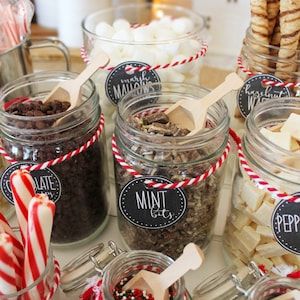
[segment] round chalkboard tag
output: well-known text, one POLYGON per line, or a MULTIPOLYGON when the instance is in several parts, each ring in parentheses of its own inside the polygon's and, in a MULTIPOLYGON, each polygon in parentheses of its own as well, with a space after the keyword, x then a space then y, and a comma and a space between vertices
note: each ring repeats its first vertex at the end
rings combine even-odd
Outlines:
POLYGON ((119 209, 123 216, 131 223, 139 227, 147 229, 160 229, 168 227, 178 222, 182 218, 186 211, 187 206, 187 202, 185 194, 182 189, 162 189, 148 188, 145 184, 145 180, 148 179, 161 183, 173 183, 169 180, 161 177, 151 176, 144 177, 138 178, 127 183, 127 185, 123 187, 119 197, 119 209))
POLYGON ((143 89, 139 92, 148 93, 152 92, 156 90, 160 90, 160 85, 155 88, 148 85, 151 83, 160 83, 160 78, 155 70, 145 71, 135 71, 137 72, 129 71, 125 71, 126 67, 130 65, 130 66, 135 67, 139 67, 150 66, 147 64, 142 62, 130 61, 126 61, 116 66, 108 75, 106 79, 105 86, 105 91, 108 98, 113 104, 117 105, 119 100, 130 91, 136 88, 142 87, 143 89))
POLYGON ((272 75, 266 74, 261 74, 250 77, 248 80, 246 80, 243 86, 239 91, 237 95, 237 100, 239 109, 242 115, 246 118, 252 109, 259 103, 273 99, 290 96, 290 92, 288 88, 284 87, 279 87, 265 86, 262 84, 262 80, 270 80, 282 83, 283 81, 272 75))
MULTIPOLYGON (((33 178, 35 185, 36 193, 43 193, 48 195, 49 199, 54 202, 58 201, 61 195, 61 183, 57 175, 49 168, 44 168, 46 169, 31 171, 30 173, 33 178)), ((10 166, 2 173, 0 181, 1 191, 9 203, 14 204, 14 202, 9 182, 10 176, 15 170, 19 169, 23 166, 30 166, 34 165, 33 163, 21 162, 10 166)))
POLYGON ((275 237, 278 243, 285 249, 297 255, 300 255, 300 203, 291 202, 285 201, 287 200, 282 200, 276 207, 273 213, 272 218, 272 230, 275 237))

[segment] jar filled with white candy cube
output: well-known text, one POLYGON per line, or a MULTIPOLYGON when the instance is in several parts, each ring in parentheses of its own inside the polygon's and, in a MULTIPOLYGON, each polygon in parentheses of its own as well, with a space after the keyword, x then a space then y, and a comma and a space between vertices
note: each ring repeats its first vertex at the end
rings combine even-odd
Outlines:
POLYGON ((168 117, 164 112, 168 107, 180 100, 199 100, 208 93, 206 89, 189 84, 170 83, 166 84, 151 84, 152 92, 148 92, 142 87, 135 89, 120 101, 116 122, 115 141, 114 145, 116 186, 118 202, 118 222, 119 228, 125 242, 129 248, 136 250, 146 249, 161 252, 174 258, 181 254, 186 243, 193 242, 203 249, 206 248, 212 237, 212 231, 216 215, 226 162, 224 158, 224 153, 228 148, 229 121, 227 109, 223 101, 219 101, 208 109, 206 127, 197 134, 189 136, 189 130, 176 125, 168 117), (147 181, 152 181, 153 185, 148 185, 147 181))
MULTIPOLYGON (((84 39, 84 47, 83 56, 86 61, 96 56, 100 50, 107 52, 110 59, 109 65, 100 72, 94 79, 100 94, 101 105, 106 118, 106 134, 109 146, 114 127, 114 123, 118 101, 132 89, 150 83, 171 82, 199 84, 200 69, 206 50, 204 41, 205 23, 204 18, 187 9, 176 6, 145 3, 143 4, 129 4, 96 12, 86 17, 82 24, 84 39)), ((110 166, 110 186, 114 186, 113 171, 112 163, 110 166)), ((109 161, 112 162, 110 149, 108 149, 109 161)), ((110 198, 114 199, 114 193, 110 198)))
MULTIPOLYGON (((295 98, 286 98, 263 103, 255 107, 246 120, 246 127, 244 136, 242 140, 242 148, 246 159, 252 171, 271 187, 289 195, 298 195, 300 188, 300 137, 299 133, 300 123, 300 101, 295 98)), ((295 252, 283 247, 273 233, 272 226, 272 216, 275 209, 282 199, 278 193, 271 193, 251 180, 248 173, 240 165, 240 171, 235 180, 233 187, 234 191, 233 195, 231 216, 228 221, 224 239, 227 251, 236 264, 246 264, 252 259, 258 264, 263 265, 267 270, 276 273, 289 272, 300 268, 300 256, 295 252)))

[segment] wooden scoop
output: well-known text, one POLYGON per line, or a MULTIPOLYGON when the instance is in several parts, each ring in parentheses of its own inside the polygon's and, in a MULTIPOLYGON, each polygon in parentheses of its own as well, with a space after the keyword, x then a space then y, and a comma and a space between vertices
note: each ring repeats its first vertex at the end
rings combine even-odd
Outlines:
POLYGON ((133 277, 123 288, 124 291, 136 288, 142 290, 144 290, 152 294, 155 300, 165 300, 169 299, 169 295, 168 288, 183 276, 183 275, 190 270, 194 270, 198 269, 201 265, 204 259, 204 255, 200 248, 192 243, 190 243, 184 247, 183 253, 177 260, 160 274, 157 274, 149 271, 143 270, 133 277))
POLYGON ((47 96, 43 102, 46 103, 52 100, 57 100, 62 102, 65 101, 70 102, 71 106, 67 109, 69 110, 79 105, 81 101, 80 93, 81 87, 100 67, 105 67, 109 62, 109 57, 103 52, 99 52, 96 56, 78 76, 74 79, 63 81, 58 84, 47 96))
POLYGON ((181 128, 186 128, 191 131, 188 135, 194 135, 196 134, 205 127, 206 116, 208 108, 232 90, 236 90, 242 87, 244 83, 242 79, 235 73, 231 73, 226 77, 225 81, 200 100, 183 99, 179 101, 167 109, 165 113, 168 115, 170 121, 176 125, 181 128))

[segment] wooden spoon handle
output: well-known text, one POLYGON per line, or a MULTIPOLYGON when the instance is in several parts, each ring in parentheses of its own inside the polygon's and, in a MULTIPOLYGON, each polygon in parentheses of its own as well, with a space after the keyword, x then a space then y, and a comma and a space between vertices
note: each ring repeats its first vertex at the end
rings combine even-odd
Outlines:
POLYGON ((226 76, 225 80, 223 83, 218 86, 207 95, 201 99, 201 108, 205 107, 207 108, 209 107, 219 100, 228 93, 233 90, 237 90, 237 89, 241 88, 244 83, 244 82, 237 74, 233 72, 226 76))
POLYGON ((80 74, 81 75, 77 76, 73 83, 77 85, 75 86, 80 86, 88 80, 99 68, 99 67, 103 67, 107 65, 109 62, 109 57, 103 52, 99 52, 95 57, 80 74))
POLYGON ((204 259, 204 255, 201 249, 197 245, 190 243, 184 247, 183 253, 175 262, 162 272, 159 276, 159 280, 163 289, 167 289, 168 288, 190 270, 194 270, 198 269, 201 265, 204 259))

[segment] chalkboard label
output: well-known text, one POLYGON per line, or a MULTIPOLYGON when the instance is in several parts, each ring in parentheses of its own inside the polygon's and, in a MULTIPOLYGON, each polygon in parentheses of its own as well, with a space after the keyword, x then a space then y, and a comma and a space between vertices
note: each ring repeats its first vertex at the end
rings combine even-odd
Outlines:
MULTIPOLYGON (((150 66, 145 63, 133 61, 128 61, 120 64, 115 67, 108 75, 106 79, 105 87, 105 91, 108 98, 113 104, 117 105, 119 100, 129 92, 135 88, 144 87, 141 91, 146 94, 154 91, 153 87, 148 86, 151 83, 160 83, 160 78, 155 70, 147 71, 135 71, 137 72, 129 71, 125 71, 127 66, 137 67, 150 66)), ((156 90, 161 88, 157 87, 156 90)))
POLYGON ((284 87, 279 87, 265 86, 262 84, 262 80, 270 80, 282 83, 283 81, 274 76, 267 74, 261 74, 250 77, 248 80, 246 80, 243 86, 239 91, 237 95, 237 100, 239 109, 242 115, 246 118, 253 108, 259 103, 278 98, 290 96, 290 92, 288 88, 284 87))
MULTIPOLYGON (((30 173, 34 180, 36 193, 43 193, 48 195, 49 199, 54 202, 58 201, 61 195, 61 183, 59 179, 55 173, 51 169, 47 168, 46 169, 40 170, 31 171, 30 173)), ((9 181, 11 175, 15 170, 19 169, 23 166, 30 166, 35 165, 31 163, 21 162, 22 163, 17 163, 10 166, 3 172, 0 180, 1 190, 8 202, 14 204, 13 198, 9 181)))
POLYGON ((162 189, 148 188, 145 184, 145 180, 148 179, 161 183, 173 183, 169 180, 161 177, 152 176, 148 176, 135 179, 129 182, 122 190, 119 197, 119 208, 124 218, 134 225, 147 229, 160 229, 168 227, 178 222, 182 218, 186 211, 187 205, 186 196, 182 189, 162 189))
POLYGON ((282 200, 276 207, 273 213, 272 218, 272 230, 275 237, 278 243, 285 249, 295 254, 300 255, 300 203, 291 202, 285 201, 287 200, 282 200))

